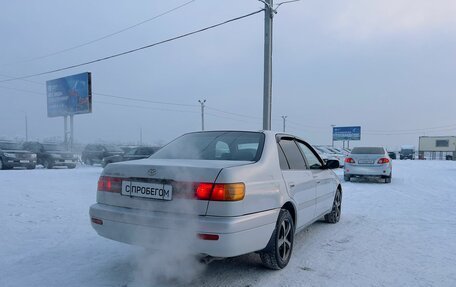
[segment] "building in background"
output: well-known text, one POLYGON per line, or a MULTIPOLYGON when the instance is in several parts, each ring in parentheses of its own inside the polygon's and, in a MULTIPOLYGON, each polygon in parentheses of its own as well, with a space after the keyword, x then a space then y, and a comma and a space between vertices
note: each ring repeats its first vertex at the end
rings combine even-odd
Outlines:
POLYGON ((419 146, 418 150, 420 159, 439 159, 456 160, 456 136, 421 136, 419 139, 419 146))

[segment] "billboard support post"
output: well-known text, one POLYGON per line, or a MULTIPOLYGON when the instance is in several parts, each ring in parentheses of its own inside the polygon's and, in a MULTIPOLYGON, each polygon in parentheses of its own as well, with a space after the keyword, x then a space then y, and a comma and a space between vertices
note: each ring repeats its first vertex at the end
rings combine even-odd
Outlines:
POLYGON ((74 115, 72 115, 74 114, 70 115, 70 151, 73 151, 74 135, 74 124, 73 126, 74 120, 74 115))
POLYGON ((64 116, 64 142, 65 148, 68 148, 68 137, 67 139, 68 132, 67 125, 68 127, 67 121, 68 123, 68 117, 66 116, 64 116))

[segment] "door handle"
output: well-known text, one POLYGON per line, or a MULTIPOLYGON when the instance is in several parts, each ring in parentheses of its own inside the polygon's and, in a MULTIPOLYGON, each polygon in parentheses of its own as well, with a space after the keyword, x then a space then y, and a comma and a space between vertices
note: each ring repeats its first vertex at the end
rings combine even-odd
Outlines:
POLYGON ((295 184, 294 183, 290 183, 289 186, 290 188, 294 188, 295 186, 295 184))

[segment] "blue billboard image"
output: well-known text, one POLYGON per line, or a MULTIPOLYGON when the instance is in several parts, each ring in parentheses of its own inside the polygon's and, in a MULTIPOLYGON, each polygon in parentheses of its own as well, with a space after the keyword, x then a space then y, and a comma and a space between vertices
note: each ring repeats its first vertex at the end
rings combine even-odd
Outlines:
POLYGON ((351 126, 349 127, 333 127, 333 140, 335 141, 356 140, 360 140, 361 138, 361 127, 359 126, 351 126))
POLYGON ((90 72, 83 73, 74 75, 52 80, 46 82, 47 96, 47 109, 48 117, 52 117, 65 116, 77 114, 91 113, 92 109, 91 77, 91 73, 90 72))

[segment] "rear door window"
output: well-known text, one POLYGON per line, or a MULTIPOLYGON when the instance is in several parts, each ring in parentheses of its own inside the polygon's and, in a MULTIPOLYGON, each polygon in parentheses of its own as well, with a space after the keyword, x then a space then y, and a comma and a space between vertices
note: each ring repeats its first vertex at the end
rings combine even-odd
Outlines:
POLYGON ((289 166, 287 160, 283 151, 280 145, 278 143, 277 146, 279 158, 279 162, 281 170, 287 170, 291 168, 289 166))
POLYGON ((300 151, 294 140, 282 139, 279 143, 284 153, 290 168, 290 169, 294 169, 299 170, 307 169, 303 156, 300 151))

